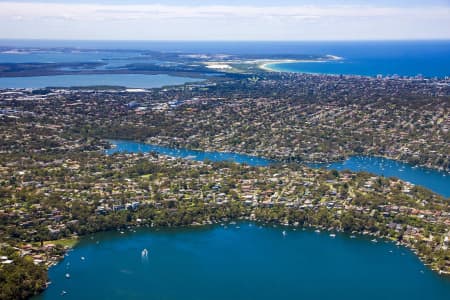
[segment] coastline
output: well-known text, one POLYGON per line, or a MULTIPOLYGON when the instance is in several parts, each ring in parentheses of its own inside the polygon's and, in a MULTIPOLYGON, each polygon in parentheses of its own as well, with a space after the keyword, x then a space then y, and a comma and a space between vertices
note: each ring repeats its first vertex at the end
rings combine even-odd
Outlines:
MULTIPOLYGON (((198 148, 180 147, 180 149, 201 152, 215 152, 235 154, 240 155, 251 156, 271 161, 275 163, 294 162, 306 165, 315 164, 328 164, 346 161, 348 159, 355 156, 363 156, 383 158, 401 163, 408 164, 415 167, 419 167, 430 170, 430 171, 443 172, 450 175, 450 169, 445 169, 438 165, 420 164, 416 164, 406 159, 401 159, 395 156, 391 156, 384 154, 359 153, 351 152, 342 153, 340 157, 335 159, 313 160, 309 159, 297 160, 286 157, 274 156, 269 153, 261 155, 253 152, 238 151, 240 150, 238 149, 233 150, 213 147, 198 148)), ((143 144, 172 148, 171 144, 165 143, 144 141, 143 144)), ((135 140, 117 139, 107 139, 105 140, 111 144, 111 148, 117 148, 117 145, 110 142, 115 141, 140 142, 135 140)))
MULTIPOLYGON (((115 230, 100 230, 88 233, 79 237, 79 239, 85 238, 89 235, 101 233, 113 232, 120 231, 122 235, 125 232, 140 229, 152 229, 157 230, 170 229, 179 230, 193 228, 207 228, 210 226, 220 226, 235 225, 244 222, 249 222, 267 228, 282 228, 320 233, 324 233, 332 238, 336 238, 331 234, 338 234, 345 238, 352 239, 356 238, 365 239, 367 243, 389 242, 393 244, 397 247, 403 247, 408 250, 419 259, 422 265, 432 271, 441 278, 450 278, 450 273, 441 269, 434 263, 428 263, 426 254, 420 252, 417 246, 412 243, 408 240, 399 240, 391 236, 382 234, 379 232, 369 232, 368 229, 348 231, 335 227, 329 227, 319 224, 300 224, 294 220, 283 221, 279 220, 275 221, 262 218, 254 217, 253 214, 246 214, 236 218, 226 218, 205 221, 198 223, 194 222, 190 224, 171 226, 155 226, 153 224, 130 224, 119 227, 115 230)), ((51 265, 47 265, 47 274, 51 268, 63 262, 66 255, 76 247, 78 243, 65 248, 62 258, 51 265)), ((34 296, 42 294, 49 286, 52 283, 49 281, 43 288, 40 293, 34 296)))
POLYGON ((278 60, 265 60, 261 62, 258 64, 258 68, 267 72, 287 72, 273 67, 275 65, 281 64, 302 63, 324 63, 334 61, 343 60, 344 58, 339 56, 333 55, 325 55, 326 59, 320 59, 312 60, 314 59, 306 60, 294 60, 290 59, 278 60))

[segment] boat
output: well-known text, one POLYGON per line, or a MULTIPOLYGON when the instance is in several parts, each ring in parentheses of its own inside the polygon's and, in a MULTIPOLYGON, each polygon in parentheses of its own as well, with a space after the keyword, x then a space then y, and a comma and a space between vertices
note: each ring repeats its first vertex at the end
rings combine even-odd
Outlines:
POLYGON ((283 229, 282 234, 285 238, 287 236, 287 232, 284 230, 283 229))
POLYGON ((148 255, 148 250, 144 248, 141 253, 142 258, 143 257, 147 257, 148 255))
POLYGON ((68 280, 70 278, 70 274, 68 273, 66 273, 65 276, 68 280))
POLYGON ((316 233, 320 233, 320 230, 318 229, 315 230, 316 233))
POLYGON ((353 239, 357 237, 355 235, 351 235, 350 238, 353 239))
POLYGON ((335 238, 336 236, 337 235, 333 233, 329 235, 331 238, 335 238))
POLYGON ((83 257, 82 255, 81 260, 84 261, 85 259, 84 255, 83 257))
POLYGON ((64 290, 59 294, 62 296, 63 296, 68 293, 64 290))
POLYGON ((379 242, 375 239, 372 239, 371 242, 375 243, 379 242))

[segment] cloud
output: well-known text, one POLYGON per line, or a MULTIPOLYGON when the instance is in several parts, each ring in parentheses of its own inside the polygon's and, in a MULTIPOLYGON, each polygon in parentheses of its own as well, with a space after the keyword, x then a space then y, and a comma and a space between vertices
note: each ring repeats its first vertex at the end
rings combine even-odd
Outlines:
POLYGON ((376 5, 280 5, 276 6, 254 5, 198 5, 130 4, 51 3, 31 2, 0 2, 0 38, 63 38, 154 39, 313 39, 348 39, 364 37, 369 38, 450 38, 450 5, 400 7, 376 5))
POLYGON ((449 7, 379 7, 371 5, 323 6, 272 6, 206 5, 189 6, 152 4, 145 5, 133 4, 129 5, 123 4, 98 4, 44 3, 0 2, 0 17, 22 16, 24 18, 34 19, 51 17, 60 18, 65 18, 77 20, 93 20, 97 19, 110 20, 149 19, 204 18, 263 18, 269 16, 273 18, 292 18, 299 19, 357 17, 389 17, 406 16, 422 18, 427 17, 448 17, 450 13, 449 7))

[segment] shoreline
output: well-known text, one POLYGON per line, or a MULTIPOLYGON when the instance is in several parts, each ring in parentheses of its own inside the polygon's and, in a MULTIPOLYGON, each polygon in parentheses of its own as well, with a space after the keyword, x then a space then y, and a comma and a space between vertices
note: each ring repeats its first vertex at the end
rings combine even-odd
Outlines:
MULTIPOLYGON (((126 231, 130 232, 137 229, 160 231, 158 230, 171 229, 176 230, 200 228, 204 229, 215 226, 224 227, 222 226, 234 225, 247 222, 265 228, 275 228, 279 227, 293 230, 307 231, 311 233, 339 234, 343 237, 349 239, 361 238, 365 239, 367 243, 390 242, 398 248, 403 247, 416 256, 423 266, 433 272, 441 278, 450 278, 450 273, 440 269, 434 264, 426 262, 426 255, 420 252, 416 246, 404 240, 397 240, 393 237, 375 232, 370 232, 366 229, 361 231, 346 231, 342 229, 334 227, 327 227, 323 225, 306 224, 301 225, 297 222, 268 221, 263 219, 258 219, 252 218, 252 215, 244 215, 236 218, 227 218, 211 221, 206 221, 199 223, 194 222, 190 224, 174 226, 155 226, 147 224, 133 224, 112 230, 101 230, 85 234, 76 238, 79 241, 90 235, 104 233, 120 231, 122 233, 126 231), (376 241, 377 237, 381 241, 376 241), (375 239, 370 240, 371 237, 375 239)), ((51 268, 63 262, 67 254, 80 244, 77 242, 65 249, 61 259, 47 266, 47 275, 51 268)), ((52 282, 49 281, 40 293, 34 296, 42 294, 52 282)))
MULTIPOLYGON (((310 164, 319 164, 323 165, 341 162, 343 162, 353 157, 361 156, 381 158, 391 160, 399 163, 408 164, 412 167, 419 167, 431 171, 444 173, 444 175, 450 175, 450 170, 448 170, 436 165, 416 164, 404 159, 400 159, 396 157, 383 154, 347 153, 343 153, 339 159, 313 160, 307 159, 299 161, 295 159, 293 161, 288 157, 280 157, 268 155, 264 156, 249 152, 235 151, 226 151, 212 147, 200 148, 189 148, 181 147, 177 149, 207 153, 214 153, 212 152, 243 155, 255 158, 258 158, 270 161, 275 164, 280 163, 285 163, 294 162, 311 168, 310 164)), ((153 143, 145 141, 141 142, 136 140, 118 139, 105 139, 111 146, 111 148, 117 148, 117 144, 111 142, 120 142, 120 141, 141 143, 149 145, 171 148, 170 144, 164 143, 153 143)), ((418 185, 428 189, 430 189, 422 185, 418 185)), ((437 193, 444 197, 444 195, 437 193)))
MULTIPOLYGON (((261 62, 258 64, 258 68, 268 72, 291 72, 289 71, 285 71, 272 67, 273 65, 282 64, 303 63, 323 63, 342 60, 344 59, 343 57, 332 55, 327 55, 326 54, 325 59, 319 58, 321 59, 297 60, 290 59, 274 60, 265 60, 261 62)), ((303 72, 299 72, 300 73, 305 73, 303 72)), ((297 72, 293 72, 293 73, 297 73, 297 72)))

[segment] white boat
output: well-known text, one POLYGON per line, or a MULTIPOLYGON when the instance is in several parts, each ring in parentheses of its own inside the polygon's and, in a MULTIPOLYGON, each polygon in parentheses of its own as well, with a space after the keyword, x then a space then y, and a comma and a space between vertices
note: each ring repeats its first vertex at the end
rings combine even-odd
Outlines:
POLYGON ((70 278, 70 274, 68 273, 66 273, 65 276, 68 280, 70 278))
POLYGON ((335 238, 336 236, 336 234, 333 234, 333 233, 329 235, 331 238, 335 238))
POLYGON ((320 233, 320 230, 318 229, 315 230, 316 233, 320 233))
POLYGON ((83 257, 82 255, 81 260, 84 261, 85 259, 84 255, 83 257))
POLYGON ((143 257, 147 257, 148 255, 148 250, 144 248, 141 253, 142 258, 143 257))
POLYGON ((287 232, 284 230, 283 229, 282 234, 285 238, 287 236, 287 232))
POLYGON ((375 239, 372 239, 371 242, 375 243, 379 242, 375 239))

